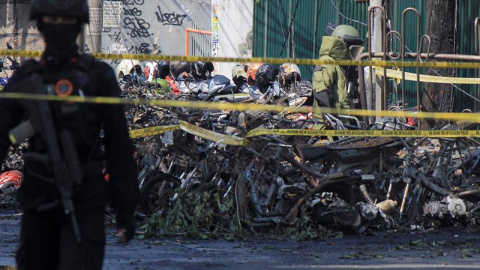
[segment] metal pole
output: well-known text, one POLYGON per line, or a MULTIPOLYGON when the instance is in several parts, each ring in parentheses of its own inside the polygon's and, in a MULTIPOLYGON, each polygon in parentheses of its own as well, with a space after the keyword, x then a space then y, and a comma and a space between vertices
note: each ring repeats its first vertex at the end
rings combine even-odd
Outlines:
POLYGON ((189 56, 189 32, 187 28, 186 31, 186 37, 185 52, 185 56, 189 56))
MULTIPOLYGON (((402 61, 404 61, 405 57, 405 18, 407 12, 414 12, 417 16, 417 47, 416 45, 417 51, 417 62, 420 62, 421 56, 421 52, 419 51, 421 46, 421 40, 420 36, 421 26, 421 14, 417 9, 413 8, 408 8, 403 11, 402 16, 402 49, 401 47, 402 53, 402 61)), ((405 68, 402 68, 402 96, 403 108, 405 108, 405 68)), ((417 88, 417 109, 420 113, 421 110, 420 105, 420 83, 419 79, 418 79, 416 84, 417 88)), ((417 66, 416 70, 417 74, 417 78, 419 77, 419 69, 417 66)), ((421 121, 417 121, 419 130, 420 129, 421 121)))
POLYGON ((313 40, 313 44, 312 48, 313 52, 312 58, 314 59, 318 57, 316 50, 317 29, 318 23, 318 0, 315 0, 314 12, 314 23, 313 40))
MULTIPOLYGON (((293 7, 292 0, 289 0, 289 19, 287 22, 288 32, 288 39, 287 54, 287 58, 290 58, 291 55, 290 55, 293 41, 292 36, 291 20, 293 19, 293 7)), ((278 5, 278 2, 277 3, 278 5)))
MULTIPOLYGON (((385 12, 382 6, 382 0, 371 0, 370 5, 368 10, 369 22, 369 27, 368 25, 369 33, 368 37, 369 41, 369 53, 376 52, 385 52, 385 29, 386 25, 385 20, 385 12)), ((388 89, 385 88, 386 80, 387 79, 383 78, 385 84, 379 84, 376 79, 372 67, 370 67, 370 102, 376 111, 385 110, 386 108, 387 93, 384 92, 388 89), (373 106, 373 89, 375 89, 375 106, 373 106)), ((380 120, 380 115, 376 115, 376 121, 380 120)), ((385 57, 382 58, 385 60, 385 57)))
MULTIPOLYGON (((478 16, 475 20, 474 27, 474 38, 475 50, 475 54, 479 55, 480 53, 479 47, 480 47, 479 33, 480 27, 480 19, 478 16)), ((478 98, 479 92, 479 88, 478 84, 475 88, 475 92, 474 95, 477 100, 478 98)), ((475 99, 474 106, 474 112, 477 112, 478 110, 478 103, 475 99)), ((476 72, 476 76, 477 78, 480 77, 480 70, 477 69, 476 72)))
MULTIPOLYGON (((365 88, 365 84, 364 69, 362 66, 358 66, 357 70, 358 70, 359 90, 360 95, 361 107, 363 110, 368 109, 367 104, 367 100, 365 88)), ((364 48, 363 46, 362 46, 356 58, 357 61, 362 60, 358 58, 363 54, 364 48)), ((367 123, 369 117, 365 116, 362 119, 363 122, 367 123)))
POLYGON ((265 0, 265 7, 264 24, 264 51, 263 56, 266 57, 267 57, 267 53, 268 29, 268 7, 269 1, 267 0, 265 0))

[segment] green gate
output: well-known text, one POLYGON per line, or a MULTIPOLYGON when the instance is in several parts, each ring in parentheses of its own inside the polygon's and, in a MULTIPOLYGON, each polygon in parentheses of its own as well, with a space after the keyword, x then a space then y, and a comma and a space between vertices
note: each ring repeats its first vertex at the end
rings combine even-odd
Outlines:
MULTIPOLYGON (((369 1, 339 0, 259 0, 254 2, 254 16, 253 57, 304 58, 317 58, 322 36, 328 23, 343 24, 349 24, 357 28, 362 36, 366 37, 367 31, 369 1)), ((458 13, 458 40, 456 46, 458 54, 475 54, 474 47, 474 24, 475 18, 480 16, 480 5, 474 1, 459 1, 458 13)), ((411 7, 417 9, 421 15, 421 36, 425 35, 425 23, 426 19, 425 0, 387 0, 386 14, 389 20, 391 29, 401 32, 402 14, 405 9, 411 7)), ((469 85, 455 85, 455 110, 460 111, 466 108, 474 109, 475 86, 469 85)), ((405 38, 406 52, 416 52, 417 26, 417 18, 410 11, 405 18, 405 38)), ((406 101, 413 107, 416 103, 416 82, 406 82, 406 101)), ((476 71, 463 69, 456 72, 457 77, 476 77, 476 71)), ((312 73, 312 66, 300 66, 303 78, 311 79, 312 73)), ((406 72, 415 72, 415 69, 407 69, 406 72)))

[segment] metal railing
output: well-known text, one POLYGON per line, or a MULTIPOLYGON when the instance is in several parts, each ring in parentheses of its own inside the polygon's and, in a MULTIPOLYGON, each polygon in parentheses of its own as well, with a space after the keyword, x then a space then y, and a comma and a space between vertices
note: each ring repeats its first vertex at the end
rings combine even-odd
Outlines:
POLYGON ((186 32, 185 55, 187 56, 191 55, 202 56, 210 56, 212 49, 212 43, 211 38, 212 32, 208 31, 191 28, 186 28, 186 32))

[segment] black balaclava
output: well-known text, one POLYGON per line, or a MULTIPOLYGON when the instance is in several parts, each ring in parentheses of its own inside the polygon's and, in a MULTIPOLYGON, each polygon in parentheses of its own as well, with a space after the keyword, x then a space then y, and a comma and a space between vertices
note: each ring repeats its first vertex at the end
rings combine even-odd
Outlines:
POLYGON ((42 22, 40 21, 38 25, 40 30, 44 37, 47 47, 56 51, 61 52, 69 51, 71 48, 76 47, 76 41, 78 36, 80 32, 81 27, 80 23, 70 24, 53 24, 42 22))

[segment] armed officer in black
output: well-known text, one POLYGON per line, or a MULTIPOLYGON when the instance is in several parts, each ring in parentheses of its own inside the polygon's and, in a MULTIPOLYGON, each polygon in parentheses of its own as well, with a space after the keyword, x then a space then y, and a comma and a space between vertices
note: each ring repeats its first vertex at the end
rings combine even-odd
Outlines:
MULTIPOLYGON (((42 123, 32 123, 36 133, 29 140, 29 146, 25 155, 25 179, 17 197, 23 209, 20 243, 16 256, 19 269, 101 269, 104 255, 105 236, 104 227, 104 209, 109 200, 117 212, 117 226, 126 241, 134 237, 134 211, 139 197, 131 144, 122 105, 115 105, 53 101, 38 103, 17 99, 0 99, 0 162, 4 159, 11 142, 8 134, 26 120, 40 119, 42 123), (104 167, 108 170, 111 179, 107 182, 102 174, 104 167), (56 149, 61 155, 61 161, 54 164, 56 149), (50 123, 54 133, 49 133, 45 123, 50 123), (56 142, 44 134, 55 134, 56 142), (43 108, 37 116, 34 108, 43 108), (69 198, 74 206, 68 208, 69 198), (48 104, 42 107, 31 104, 48 104), (50 113, 44 113, 46 107, 50 113)), ((89 22, 87 0, 33 0, 30 19, 35 21, 45 40, 46 48, 40 60, 27 60, 12 77, 4 92, 22 92, 61 96, 108 97, 119 97, 120 91, 112 67, 87 55, 79 55, 76 40, 83 25, 89 22)))

